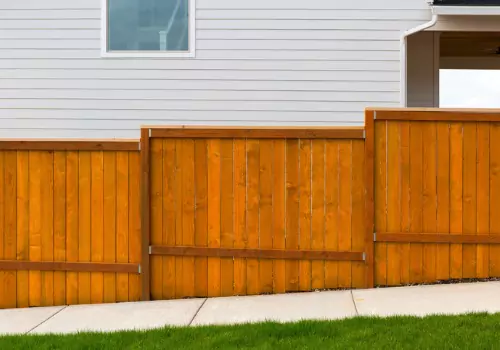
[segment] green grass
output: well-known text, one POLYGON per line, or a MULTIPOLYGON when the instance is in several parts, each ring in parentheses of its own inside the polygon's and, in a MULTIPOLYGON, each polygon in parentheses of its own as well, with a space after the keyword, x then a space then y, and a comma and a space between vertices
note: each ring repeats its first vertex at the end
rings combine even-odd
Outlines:
POLYGON ((303 322, 286 324, 268 323, 249 325, 186 328, 167 328, 143 332, 95 333, 83 333, 74 335, 22 336, 14 336, 0 337, 0 349, 173 349, 299 349, 500 349, 500 315, 472 314, 461 316, 435 316, 423 318, 397 317, 384 319, 376 318, 357 318, 338 321, 322 322, 303 322))

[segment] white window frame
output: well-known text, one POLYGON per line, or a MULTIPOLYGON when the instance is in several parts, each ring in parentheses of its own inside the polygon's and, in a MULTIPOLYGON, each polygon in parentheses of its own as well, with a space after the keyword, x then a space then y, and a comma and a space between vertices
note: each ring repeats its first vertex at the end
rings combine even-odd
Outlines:
POLYGON ((196 53, 196 0, 189 0, 188 36, 189 35, 188 41, 189 49, 188 51, 108 51, 108 0, 101 0, 101 57, 106 58, 194 58, 196 53))

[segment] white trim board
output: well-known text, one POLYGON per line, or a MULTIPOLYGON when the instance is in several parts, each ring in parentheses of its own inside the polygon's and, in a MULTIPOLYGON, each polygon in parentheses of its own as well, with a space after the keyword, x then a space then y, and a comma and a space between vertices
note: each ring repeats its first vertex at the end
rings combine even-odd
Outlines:
POLYGON ((500 6, 432 6, 432 13, 436 15, 486 15, 484 16, 491 15, 500 15, 500 6))

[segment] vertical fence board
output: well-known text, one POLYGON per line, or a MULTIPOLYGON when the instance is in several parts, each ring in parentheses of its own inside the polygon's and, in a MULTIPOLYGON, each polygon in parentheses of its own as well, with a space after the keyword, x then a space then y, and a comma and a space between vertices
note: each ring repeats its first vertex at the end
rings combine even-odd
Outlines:
MULTIPOLYGON (((68 152, 66 156, 66 215, 67 219, 66 226, 66 258, 68 262, 79 262, 79 152, 68 152)), ((66 300, 68 304, 78 304, 79 299, 78 288, 78 272, 67 272, 66 277, 66 300)))
MULTIPOLYGON (((356 251, 365 252, 365 239, 364 216, 365 205, 364 172, 360 170, 364 168, 364 142, 355 139, 352 143, 352 213, 351 221, 352 233, 352 243, 351 250, 356 251)), ((366 267, 365 262, 352 262, 352 288, 364 288, 366 284, 365 279, 365 271, 366 267)))
MULTIPOLYGON (((29 160, 29 245, 29 257, 30 261, 41 261, 41 185, 41 157, 40 152, 34 151, 30 151, 29 160)), ((29 271, 29 306, 41 306, 42 283, 40 271, 29 271)))
MULTIPOLYGON (((195 240, 195 234, 194 230, 195 226, 194 213, 194 203, 195 199, 194 182, 194 142, 191 140, 183 140, 182 155, 183 176, 184 176, 182 189, 183 191, 183 199, 182 203, 183 219, 182 223, 183 233, 183 240, 182 242, 184 246, 194 246, 195 240)), ((194 297, 195 291, 195 264, 194 257, 187 256, 183 258, 183 277, 184 295, 187 297, 194 297)))
MULTIPOLYGON (((29 152, 25 151, 18 151, 17 162, 17 255, 16 253, 17 260, 25 261, 29 260, 29 175, 29 152)), ((17 307, 29 307, 29 271, 17 271, 17 307)))
MULTIPOLYGON (((60 151, 54 153, 54 191, 53 195, 54 199, 54 235, 53 239, 54 243, 54 261, 66 261, 66 184, 66 152, 58 152, 60 151)), ((62 305, 66 304, 66 272, 54 272, 54 305, 62 305)))
MULTIPOLYGON (((128 202, 129 194, 129 156, 128 152, 117 152, 116 158, 117 184, 117 191, 116 198, 117 202, 116 206, 117 210, 116 233, 116 245, 117 263, 126 263, 130 260, 128 254, 129 248, 128 240, 129 232, 129 220, 128 216, 129 212, 129 206, 128 202)), ((128 301, 129 295, 129 277, 127 273, 117 273, 116 278, 116 297, 118 302, 123 302, 128 301)))
MULTIPOLYGON (((248 240, 246 226, 246 205, 247 201, 246 182, 247 171, 246 144, 246 140, 234 140, 234 176, 233 180, 234 198, 234 248, 246 248, 248 240)), ((245 295, 247 292, 246 259, 242 258, 234 258, 234 295, 245 295)))
MULTIPOLYGON (((220 203, 221 181, 220 168, 221 170, 220 151, 220 140, 212 139, 208 141, 208 246, 212 248, 220 247, 220 203)), ((221 296, 220 258, 209 257, 208 260, 208 296, 221 296)))
MULTIPOLYGON (((207 197, 208 190, 207 163, 207 140, 195 140, 195 147, 195 206, 195 246, 206 247, 208 241, 207 230, 208 226, 207 197)), ((164 143, 164 151, 165 153, 164 164, 166 164, 164 172, 166 181, 164 185, 164 189, 167 193, 163 204, 168 208, 173 205, 174 199, 173 178, 174 174, 172 171, 173 164, 171 164, 175 150, 175 144, 167 139, 164 143)), ((208 269, 206 257, 195 257, 195 295, 199 297, 206 297, 208 292, 208 269)), ((164 261, 164 274, 173 270, 175 272, 174 268, 175 262, 172 257, 163 257, 164 261)), ((173 207, 165 212, 165 216, 171 219, 167 221, 174 223, 167 231, 175 232, 175 217, 169 213, 173 213, 173 207)), ((171 299, 172 292, 167 284, 172 282, 164 276, 164 298, 171 299)), ((172 246, 172 241, 168 239, 170 237, 168 232, 166 232, 167 238, 163 241, 168 245, 172 246)))
MULTIPOLYGON (((231 139, 221 140, 221 227, 221 247, 230 248, 234 248, 233 229, 233 157, 233 140, 231 139)), ((229 296, 233 295, 234 275, 232 258, 222 258, 220 263, 221 265, 221 296, 229 296)))
MULTIPOLYGON (((351 251, 352 241, 351 223, 352 209, 352 141, 343 141, 345 140, 339 142, 339 179, 340 183, 339 188, 339 232, 338 247, 339 251, 351 251)), ((353 264, 349 261, 341 261, 339 264, 339 272, 338 279, 340 288, 351 288, 352 276, 351 265, 353 264)))
MULTIPOLYGON (((471 123, 464 123, 463 136, 463 234, 476 234, 477 230, 477 166, 477 123, 469 122, 471 123)), ((477 254, 477 245, 473 244, 465 244, 462 248, 463 252, 462 258, 463 272, 462 278, 476 278, 477 254)))
MULTIPOLYGON (((326 178, 325 169, 325 140, 312 140, 312 217, 311 248, 314 250, 324 250, 325 240, 325 184, 326 178)), ((312 261, 312 289, 325 289, 325 261, 312 261)), ((359 183, 361 191, 364 186, 359 183)))
MULTIPOLYGON (((489 123, 478 123, 477 128, 477 179, 476 183, 477 189, 477 226, 476 228, 478 236, 482 234, 487 235, 490 231, 489 222, 490 210, 490 198, 489 194, 490 170, 489 166, 490 156, 490 134, 489 123)), ((476 274, 477 278, 489 278, 489 246, 485 244, 479 244, 477 247, 477 267, 476 274)))
MULTIPOLYGON (((129 206, 129 238, 128 236, 129 250, 128 254, 129 256, 128 263, 134 263, 141 264, 143 277, 144 276, 149 279, 149 272, 144 271, 150 269, 141 262, 142 248, 141 221, 141 207, 140 188, 141 184, 140 157, 138 152, 129 152, 129 193, 128 198, 129 206)), ((141 300, 142 289, 141 286, 141 277, 137 274, 129 274, 129 292, 128 301, 137 301, 141 300)))
MULTIPOLYGON (((500 235, 500 220, 498 220, 498 213, 500 213, 500 147, 490 147, 490 216, 489 218, 490 232, 496 235, 500 235)), ((500 277, 500 245, 490 245, 490 277, 500 277)), ((492 143, 500 141, 500 123, 492 123, 490 126, 490 138, 492 143)))
MULTIPOLYGON (((112 263, 116 262, 116 206, 117 202, 116 197, 116 154, 113 152, 105 152, 103 156, 103 181, 104 185, 103 202, 103 206, 104 250, 103 261, 112 263)), ((103 296, 104 302, 111 303, 116 302, 116 273, 104 273, 103 278, 103 296)))
MULTIPOLYGON (((426 122, 422 123, 423 137, 423 193, 422 197, 423 203, 423 231, 426 233, 435 233, 437 229, 437 151, 437 143, 436 126, 435 122, 426 122)), ((422 275, 424 282, 431 282, 436 280, 436 254, 437 244, 424 244, 422 260, 423 264, 422 275)))
MULTIPOLYGON (((374 190, 375 194, 375 227, 377 232, 387 232, 387 200, 386 196, 387 182, 387 122, 376 122, 375 127, 375 186, 374 190)), ((375 284, 383 286, 387 285, 387 243, 377 243, 375 246, 375 284)))
MULTIPOLYGON (((311 173, 312 169, 311 164, 311 140, 305 139, 299 140, 299 205, 300 209, 299 216, 299 245, 300 249, 309 250, 311 249, 311 173)), ((311 261, 303 260, 299 262, 299 291, 309 291, 311 288, 311 261)))
MULTIPOLYGON (((4 236, 4 258, 10 260, 16 260, 17 242, 17 213, 16 209, 17 181, 17 151, 7 151, 4 155, 4 194, 5 198, 4 205, 4 224, 3 228, 4 236)), ((16 308, 17 284, 17 271, 5 271, 3 283, 5 303, 8 307, 16 308)))
MULTIPOLYGON (((338 251, 339 231, 339 219, 338 215, 339 199, 339 150, 338 143, 327 139, 325 147, 325 165, 326 169, 325 192, 325 250, 338 251)), ((325 261, 325 288, 331 289, 338 288, 338 276, 339 272, 338 268, 339 264, 337 261, 325 261)))
MULTIPOLYGON (((410 232, 410 152, 410 122, 399 122, 400 136, 400 144, 399 155, 401 164, 400 171, 400 201, 401 205, 400 212, 401 217, 400 221, 401 227, 401 232, 410 232)), ((400 246, 400 284, 406 284, 410 283, 410 243, 402 243, 400 246)))
MULTIPOLYGON (((400 232, 401 208, 402 203, 400 202, 401 184, 400 149, 400 129, 398 123, 392 121, 387 124, 387 224, 387 232, 400 232)), ((400 245, 396 243, 387 243, 387 284, 392 286, 401 284, 401 266, 400 245)))
MULTIPOLYGON (((104 219, 103 215, 104 195, 104 156, 102 152, 92 152, 91 157, 91 262, 104 262, 104 219)), ((104 275, 100 272, 91 272, 91 303, 103 303, 104 299, 104 275)))
MULTIPOLYGON (((460 123, 452 123, 450 126, 450 232, 454 234, 462 234, 463 192, 463 125, 460 123)), ((462 278, 463 274, 462 255, 462 244, 451 244, 450 249, 450 278, 462 278)))
MULTIPOLYGON (((5 221, 5 210, 7 203, 6 204, 5 185, 5 152, 0 151, 0 259, 5 259, 4 255, 5 237, 4 223, 5 221)), ((6 271, 0 270, 0 283, 2 284, 0 287, 0 308, 6 308, 10 307, 7 300, 8 298, 8 290, 4 287, 5 281, 6 271)))
MULTIPOLYGON (((176 224, 175 229, 175 244, 182 247, 183 241, 182 222, 183 218, 182 205, 182 194, 183 196, 182 187, 183 178, 182 155, 182 151, 183 145, 181 139, 175 139, 175 146, 176 151, 175 156, 175 180, 174 184, 175 208, 175 220, 176 224)), ((176 256, 175 258, 175 297, 180 298, 184 297, 183 284, 182 285, 183 271, 183 258, 176 256)), ((208 280, 211 284, 210 275, 210 269, 208 273, 208 280)), ((210 284, 208 287, 210 296, 210 284)), ((155 161, 153 158, 151 162, 155 161)), ((210 202, 209 204, 209 211, 210 209, 210 202)), ((210 231, 210 225, 208 229, 210 231)))
MULTIPOLYGON (((410 228, 411 232, 420 233, 423 228, 423 194, 423 131, 422 124, 411 122, 410 125, 410 228)), ((423 252, 423 244, 414 243, 410 245, 410 283, 421 283, 423 280, 423 268, 422 264, 423 252)))
MULTIPOLYGON (((260 200, 259 204, 260 220, 259 224, 260 228, 259 247, 262 249, 272 249, 273 245, 273 157, 273 140, 265 140, 260 142, 260 146, 261 150, 260 155, 260 200)), ((269 294, 273 292, 273 265, 272 260, 266 259, 260 259, 259 266, 259 285, 260 283, 259 293, 269 294)))
MULTIPOLYGON (((437 227, 438 232, 445 234, 450 232, 450 148, 450 142, 449 135, 450 127, 448 123, 444 122, 437 122, 437 129, 437 180, 437 227)), ((439 244, 437 248, 436 257, 436 279, 441 280, 449 279, 450 274, 450 244, 439 244)))
MULTIPOLYGON (((163 173, 162 160, 165 156, 163 152, 163 143, 161 139, 152 139, 150 143, 150 156, 152 160, 150 167, 150 193, 151 241, 151 245, 160 245, 165 243, 163 240, 163 222, 164 218, 163 211, 163 180, 165 176, 163 173)), ((154 255, 150 257, 150 270, 152 275, 156 277, 151 280, 150 287, 151 296, 153 300, 161 300, 163 295, 162 266, 163 262, 162 257, 154 255)))
MULTIPOLYGON (((286 246, 286 198, 286 144, 284 140, 274 140, 273 155, 273 228, 273 248, 284 250, 286 246)), ((286 270, 285 261, 281 259, 273 260, 274 284, 273 289, 274 293, 284 293, 286 290, 286 270)))
MULTIPOLYGON (((286 143, 286 225, 286 250, 297 250, 299 247, 299 140, 287 140, 286 143)), ((286 292, 298 291, 299 283, 299 265, 298 261, 292 260, 285 261, 286 269, 286 292)))
MULTIPOLYGON (((260 176, 260 144, 258 140, 250 139, 247 142, 247 221, 248 243, 250 249, 259 249, 259 235, 260 231, 259 218, 259 206, 260 200, 259 196, 260 176)), ((253 259, 247 258, 247 294, 252 295, 259 293, 259 263, 258 259, 253 259)))
MULTIPOLYGON (((78 242, 79 252, 79 262, 90 262, 91 254, 90 250, 91 238, 91 167, 90 152, 84 152, 79 153, 79 191, 78 195, 79 201, 79 238, 78 242)), ((91 287, 90 272, 78 272, 78 302, 82 304, 89 304, 91 301, 90 295, 91 291, 91 287)))

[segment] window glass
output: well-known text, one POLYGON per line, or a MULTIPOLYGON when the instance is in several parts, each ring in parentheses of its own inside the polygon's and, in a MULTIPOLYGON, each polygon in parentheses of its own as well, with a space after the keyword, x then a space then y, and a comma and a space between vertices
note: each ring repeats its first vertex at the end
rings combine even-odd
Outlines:
POLYGON ((188 51, 189 35, 188 7, 189 0, 108 0, 108 51, 188 51))

